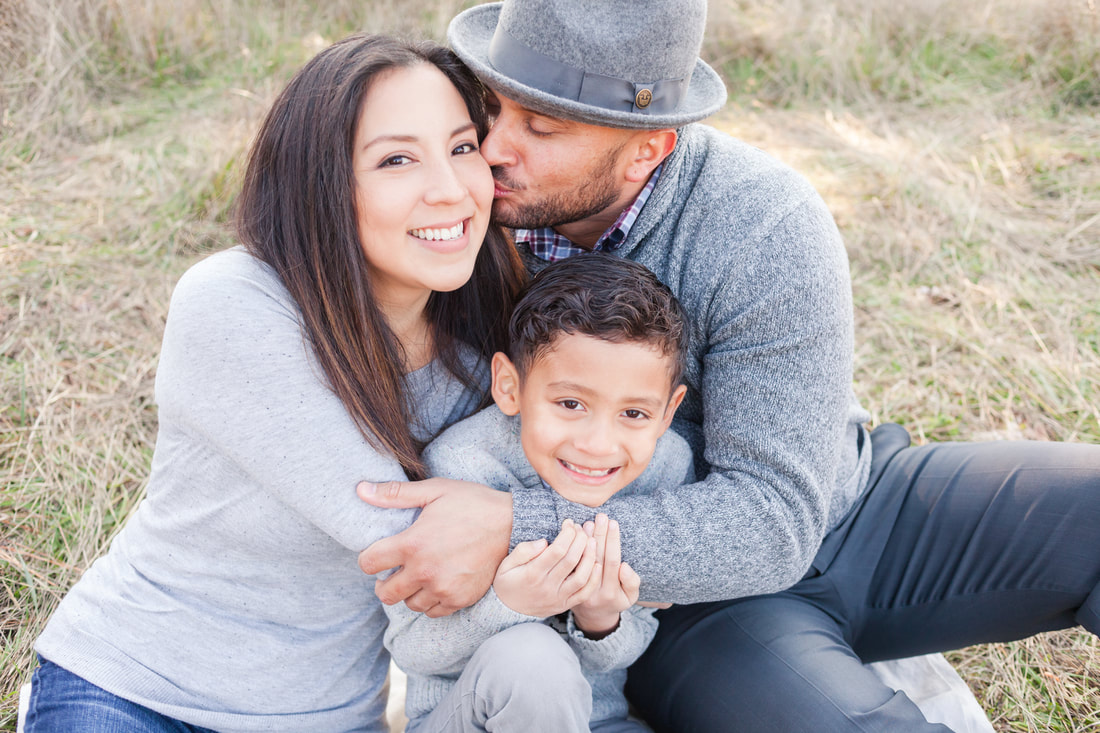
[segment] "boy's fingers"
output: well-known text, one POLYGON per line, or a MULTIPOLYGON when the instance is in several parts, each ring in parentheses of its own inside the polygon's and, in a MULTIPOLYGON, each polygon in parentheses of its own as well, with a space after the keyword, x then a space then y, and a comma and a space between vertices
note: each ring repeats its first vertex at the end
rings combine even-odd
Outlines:
POLYGON ((637 593, 640 588, 640 576, 630 567, 628 563, 624 562, 619 565, 618 581, 625 592, 629 595, 634 595, 635 599, 637 593))
POLYGON ((551 573, 564 558, 576 534, 576 529, 571 520, 565 520, 557 537, 535 558, 529 563, 532 571, 547 574, 551 573))
POLYGON ((584 532, 573 524, 573 537, 564 555, 550 572, 550 577, 559 584, 563 583, 568 576, 573 573, 584 554, 590 540, 584 532))
POLYGON ((597 557, 604 562, 606 550, 606 541, 608 530, 608 518, 606 514, 602 513, 596 515, 594 525, 594 536, 596 540, 596 547, 597 557))
POLYGON ((591 568, 586 582, 581 585, 579 589, 568 596, 568 605, 572 607, 585 602, 597 594, 601 588, 602 578, 601 565, 596 562, 592 568, 591 568))
POLYGON ((573 571, 561 582, 560 591, 569 598, 576 593, 594 581, 598 585, 600 579, 595 551, 595 543, 593 539, 586 537, 586 543, 581 556, 573 571))
POLYGON ((617 521, 611 520, 608 525, 605 542, 605 550, 604 557, 606 563, 618 565, 621 560, 621 537, 619 525, 617 521))
POLYGON ((501 563, 500 567, 500 571, 510 570, 528 563, 537 557, 547 546, 546 540, 540 538, 539 540, 520 542, 505 558, 501 563))

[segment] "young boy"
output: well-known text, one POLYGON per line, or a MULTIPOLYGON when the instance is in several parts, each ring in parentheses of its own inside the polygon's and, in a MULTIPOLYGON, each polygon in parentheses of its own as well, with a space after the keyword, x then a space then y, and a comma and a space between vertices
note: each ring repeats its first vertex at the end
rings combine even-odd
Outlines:
MULTIPOLYGON (((496 353, 492 363, 492 397, 497 404, 447 429, 423 453, 432 474, 482 483, 502 490, 546 492, 548 502, 558 501, 561 515, 591 516, 583 507, 599 507, 618 491, 645 492, 695 479, 687 442, 667 429, 687 389, 680 383, 687 336, 683 312, 671 292, 641 264, 596 252, 554 263, 536 276, 512 315, 510 354, 496 353)), ((519 543, 500 565, 491 589, 476 605, 437 620, 414 612, 401 603, 385 607, 391 620, 384 642, 408 677, 406 703, 410 731, 637 732, 649 729, 628 719, 623 690, 627 667, 645 650, 657 628, 651 609, 637 606, 641 579, 621 558, 618 524, 601 513, 581 526, 567 517, 556 540, 519 543)))

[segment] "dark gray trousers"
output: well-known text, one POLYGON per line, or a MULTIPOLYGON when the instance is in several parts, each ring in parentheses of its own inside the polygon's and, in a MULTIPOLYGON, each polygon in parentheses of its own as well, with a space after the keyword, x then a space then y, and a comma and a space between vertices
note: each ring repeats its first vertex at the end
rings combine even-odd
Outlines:
MULTIPOLYGON (((846 731, 946 731, 945 726, 928 724, 912 701, 881 683, 862 663, 954 649, 976 643, 1013 640, 1078 624, 1100 635, 1100 445, 1028 442, 936 444, 900 449, 887 462, 875 460, 880 477, 843 524, 827 536, 808 575, 791 589, 771 595, 675 607, 659 613, 660 625, 655 642, 631 669, 626 691, 632 702, 657 732, 846 731)), ((875 440, 876 454, 891 453, 888 441, 875 440)))

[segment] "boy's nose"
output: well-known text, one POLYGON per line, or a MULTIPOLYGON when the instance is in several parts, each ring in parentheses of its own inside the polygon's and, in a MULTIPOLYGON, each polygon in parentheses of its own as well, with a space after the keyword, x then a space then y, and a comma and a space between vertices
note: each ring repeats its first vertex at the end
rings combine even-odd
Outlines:
POLYGON ((591 456, 608 456, 614 454, 616 446, 612 430, 607 426, 593 420, 578 438, 576 442, 578 449, 591 456))

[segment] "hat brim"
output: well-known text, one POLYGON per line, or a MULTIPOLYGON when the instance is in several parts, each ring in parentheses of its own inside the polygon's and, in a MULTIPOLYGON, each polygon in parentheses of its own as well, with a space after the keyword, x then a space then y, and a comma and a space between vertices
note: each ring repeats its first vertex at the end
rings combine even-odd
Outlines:
POLYGON ((488 87, 525 106, 547 115, 608 127, 635 129, 658 129, 676 127, 708 117, 724 105, 727 98, 725 85, 715 71, 701 59, 697 60, 686 92, 675 114, 649 114, 611 110, 556 96, 518 82, 496 70, 488 60, 490 43, 495 32, 501 8, 501 2, 472 7, 456 16, 448 26, 448 41, 455 52, 488 87))

